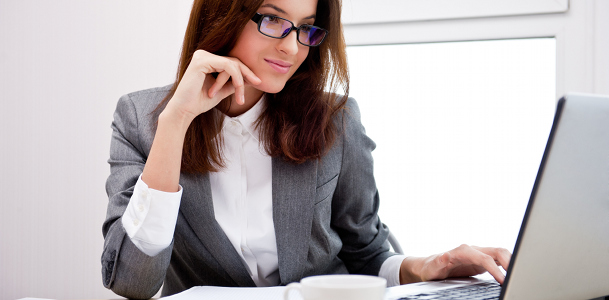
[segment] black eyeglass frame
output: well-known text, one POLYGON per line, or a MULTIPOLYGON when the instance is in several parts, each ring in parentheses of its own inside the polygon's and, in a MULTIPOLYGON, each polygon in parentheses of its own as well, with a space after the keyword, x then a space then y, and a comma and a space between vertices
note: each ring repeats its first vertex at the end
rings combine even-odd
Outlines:
POLYGON ((295 27, 293 22, 284 18, 279 17, 274 15, 269 15, 257 13, 250 19, 256 23, 257 23, 258 31, 265 36, 273 38, 280 39, 287 37, 293 30, 297 30, 297 41, 301 44, 305 46, 312 47, 316 47, 322 44, 325 39, 329 33, 329 31, 320 27, 315 26, 306 24, 304 24, 298 27, 295 27), (279 37, 269 35, 261 31, 260 28, 264 17, 271 17, 280 19, 289 22, 291 26, 290 30, 286 33, 279 37), (300 30, 303 26, 315 28, 315 29, 324 31, 325 33, 321 41, 316 45, 307 45, 300 41, 300 30))

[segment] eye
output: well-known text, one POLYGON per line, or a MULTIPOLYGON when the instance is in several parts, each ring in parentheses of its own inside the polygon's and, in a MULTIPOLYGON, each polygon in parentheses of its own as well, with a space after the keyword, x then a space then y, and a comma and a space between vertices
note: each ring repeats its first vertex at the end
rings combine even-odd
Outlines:
POLYGON ((300 28, 301 31, 304 32, 308 33, 313 29, 312 26, 312 25, 307 24, 303 24, 300 28))
POLYGON ((269 15, 267 15, 266 18, 268 21, 269 22, 274 23, 278 23, 282 20, 280 18, 275 16, 269 15))

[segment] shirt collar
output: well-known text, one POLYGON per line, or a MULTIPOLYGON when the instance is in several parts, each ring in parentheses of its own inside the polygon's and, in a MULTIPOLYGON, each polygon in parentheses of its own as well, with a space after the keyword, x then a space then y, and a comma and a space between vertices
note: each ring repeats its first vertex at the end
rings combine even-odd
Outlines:
POLYGON ((223 129, 226 127, 229 122, 233 120, 239 122, 250 134, 254 139, 259 142, 259 132, 256 127, 255 124, 256 121, 262 113, 264 106, 263 100, 265 102, 265 94, 264 94, 255 105, 247 111, 240 115, 235 117, 230 117, 226 115, 224 120, 223 129))

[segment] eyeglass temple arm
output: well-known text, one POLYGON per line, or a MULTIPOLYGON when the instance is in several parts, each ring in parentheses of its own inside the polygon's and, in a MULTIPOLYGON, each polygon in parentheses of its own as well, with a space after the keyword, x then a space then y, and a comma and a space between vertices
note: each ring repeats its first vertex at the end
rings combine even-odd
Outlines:
POLYGON ((258 23, 263 16, 262 14, 258 13, 257 13, 250 19, 253 21, 257 23, 258 23))

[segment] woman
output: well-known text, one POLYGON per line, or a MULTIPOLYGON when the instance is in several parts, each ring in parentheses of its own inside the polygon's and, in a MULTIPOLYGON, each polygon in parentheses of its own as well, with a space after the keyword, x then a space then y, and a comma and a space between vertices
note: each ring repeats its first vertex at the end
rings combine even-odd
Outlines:
POLYGON ((508 268, 510 253, 504 249, 471 247, 464 245, 445 253, 424 258, 406 257, 390 252, 387 240, 388 231, 377 215, 379 200, 373 176, 371 152, 375 144, 364 134, 355 100, 347 99, 348 81, 345 48, 340 21, 340 0, 243 0, 239 1, 197 0, 193 6, 185 38, 176 82, 172 86, 131 93, 120 98, 114 117, 110 162, 111 174, 107 182, 109 205, 103 228, 105 243, 102 258, 103 284, 120 295, 132 298, 149 298, 164 284, 163 295, 170 295, 197 285, 240 286, 284 285, 315 274, 353 273, 386 276, 390 285, 449 277, 479 274, 487 270, 500 282, 504 281, 498 265, 508 268), (329 81, 333 92, 342 85, 344 96, 324 91, 329 81))

